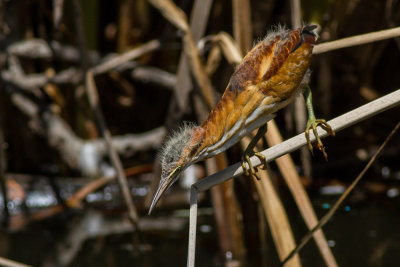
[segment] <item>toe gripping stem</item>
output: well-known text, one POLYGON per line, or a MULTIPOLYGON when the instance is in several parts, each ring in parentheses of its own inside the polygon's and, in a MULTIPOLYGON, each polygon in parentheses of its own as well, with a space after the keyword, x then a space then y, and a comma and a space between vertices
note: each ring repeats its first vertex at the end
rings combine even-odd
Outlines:
POLYGON ((323 119, 316 119, 313 108, 312 103, 312 95, 310 87, 306 84, 305 89, 303 94, 305 99, 308 112, 308 119, 307 126, 305 132, 305 136, 310 150, 313 154, 313 148, 315 147, 323 153, 325 159, 326 161, 328 157, 325 148, 318 133, 317 128, 318 126, 322 127, 326 131, 327 131, 329 135, 334 136, 335 133, 329 124, 323 119), (316 139, 314 143, 311 142, 310 137, 310 131, 311 129, 316 139))
POLYGON ((260 178, 257 173, 258 171, 257 167, 253 167, 250 158, 252 155, 257 156, 264 165, 263 169, 267 168, 266 167, 266 161, 265 157, 262 153, 256 152, 254 152, 254 148, 256 145, 259 139, 261 139, 265 134, 267 130, 267 123, 259 128, 257 133, 251 141, 245 150, 242 157, 242 166, 245 175, 254 177, 258 180, 260 180, 260 178))

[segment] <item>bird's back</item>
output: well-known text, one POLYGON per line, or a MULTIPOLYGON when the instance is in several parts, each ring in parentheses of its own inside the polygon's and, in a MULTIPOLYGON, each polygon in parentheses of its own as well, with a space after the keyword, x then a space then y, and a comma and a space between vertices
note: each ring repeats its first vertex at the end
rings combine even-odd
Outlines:
POLYGON ((300 89, 308 68, 313 46, 317 38, 314 32, 315 26, 306 26, 299 29, 289 31, 280 27, 275 31, 268 34, 266 38, 257 44, 245 57, 232 76, 227 88, 218 104, 210 113, 208 119, 200 126, 205 130, 203 143, 200 147, 196 156, 197 160, 213 156, 225 150, 240 140, 243 136, 264 124, 273 117, 273 113, 287 105, 300 89))

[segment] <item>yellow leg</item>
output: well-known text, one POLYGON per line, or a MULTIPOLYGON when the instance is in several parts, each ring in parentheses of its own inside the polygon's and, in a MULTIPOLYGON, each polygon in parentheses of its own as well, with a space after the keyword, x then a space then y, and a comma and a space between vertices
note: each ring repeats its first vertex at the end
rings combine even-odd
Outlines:
POLYGON ((254 152, 254 148, 259 140, 264 136, 267 130, 267 123, 259 128, 257 133, 251 141, 245 150, 242 157, 242 167, 244 171, 245 175, 251 176, 256 178, 256 179, 260 180, 259 176, 257 174, 258 169, 253 167, 250 160, 250 156, 254 155, 258 157, 260 161, 264 163, 264 169, 266 165, 265 157, 264 155, 258 152, 254 152), (246 162, 248 166, 248 168, 247 169, 246 162))
POLYGON ((307 85, 304 92, 304 97, 306 101, 306 104, 308 112, 308 119, 307 126, 305 131, 305 135, 310 151, 313 152, 313 148, 314 146, 323 153, 325 160, 327 160, 327 154, 325 150, 325 148, 319 136, 317 131, 317 127, 319 126, 326 130, 330 135, 334 136, 335 134, 331 127, 325 120, 321 119, 316 119, 313 108, 312 103, 312 95, 311 90, 308 85, 307 85), (309 134, 310 130, 312 130, 316 139, 316 144, 313 145, 310 140, 309 134))

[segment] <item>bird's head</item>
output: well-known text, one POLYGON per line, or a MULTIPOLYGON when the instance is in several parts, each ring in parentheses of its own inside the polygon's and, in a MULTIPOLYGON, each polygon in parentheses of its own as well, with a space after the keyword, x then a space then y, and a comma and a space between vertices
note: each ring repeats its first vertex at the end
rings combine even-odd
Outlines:
POLYGON ((204 136, 204 128, 192 124, 186 123, 166 141, 161 151, 160 155, 161 167, 162 167, 161 178, 158 188, 151 204, 149 211, 149 215, 163 194, 180 176, 187 167, 199 159, 197 159, 198 150, 202 143, 204 136))
POLYGON ((315 43, 319 36, 318 35, 318 25, 312 24, 308 25, 306 25, 302 27, 301 31, 301 35, 303 39, 307 42, 311 43, 315 43))

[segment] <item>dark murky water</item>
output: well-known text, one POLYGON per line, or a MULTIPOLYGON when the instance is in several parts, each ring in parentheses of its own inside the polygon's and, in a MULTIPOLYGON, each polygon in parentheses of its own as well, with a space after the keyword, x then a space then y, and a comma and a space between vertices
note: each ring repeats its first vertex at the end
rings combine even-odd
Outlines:
MULTIPOLYGON (((36 266, 58 266, 56 258, 75 253, 70 266, 133 266, 171 266, 185 266, 187 253, 188 211, 184 210, 155 215, 161 217, 148 217, 143 214, 145 230, 141 233, 139 246, 135 248, 132 242, 131 230, 121 217, 121 213, 116 213, 112 210, 104 212, 96 209, 96 204, 107 204, 114 209, 120 201, 117 185, 110 185, 95 193, 90 194, 86 199, 88 208, 94 212, 88 224, 83 223, 88 212, 69 210, 42 221, 31 223, 26 229, 10 233, 0 232, 0 255, 36 266), (85 224, 87 229, 100 228, 99 233, 88 234, 74 253, 68 246, 57 246, 70 241, 66 236, 75 234, 74 227, 80 227, 85 224), (105 229, 115 229, 108 232, 100 232, 105 229)), ((328 224, 323 228, 335 256, 340 266, 398 266, 398 254, 400 247, 400 232, 398 228, 400 220, 400 198, 398 190, 394 187, 372 195, 362 190, 356 190, 328 224)), ((211 208, 204 207, 200 210, 197 246, 197 266, 224 266, 223 256, 218 252, 218 242, 211 208)), ((57 197, 53 195, 53 189, 44 182, 35 186, 41 189, 28 194, 25 207, 16 200, 8 204, 12 215, 20 213, 27 209, 31 211, 58 204, 57 197)), ((338 187, 321 188, 318 193, 312 194, 312 200, 319 217, 323 216, 338 197, 337 193, 342 192, 344 188, 338 187)), ((298 241, 306 233, 306 229, 296 208, 287 195, 285 204, 298 241)), ((324 266, 313 240, 300 253, 303 266, 324 266)), ((132 192, 137 200, 147 194, 147 186, 138 186, 132 192)), ((63 187, 62 197, 69 197, 76 188, 63 187)), ((276 267, 277 259, 272 256, 269 264, 276 267)), ((269 239, 269 247, 274 246, 269 239)), ((274 254, 273 248, 268 254, 274 254)))

